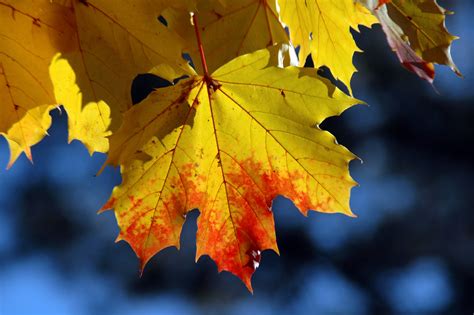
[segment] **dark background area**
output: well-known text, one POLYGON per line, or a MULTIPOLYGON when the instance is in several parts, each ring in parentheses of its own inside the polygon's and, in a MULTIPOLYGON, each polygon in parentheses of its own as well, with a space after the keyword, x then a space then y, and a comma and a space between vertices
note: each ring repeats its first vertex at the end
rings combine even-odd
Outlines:
POLYGON ((474 30, 472 26, 473 1, 440 1, 457 14, 448 18, 448 28, 462 39, 453 43, 452 54, 465 79, 458 78, 445 67, 437 67, 436 89, 401 67, 378 26, 356 35, 359 45, 366 53, 356 55, 355 62, 359 70, 352 81, 355 95, 371 106, 355 106, 339 117, 327 120, 322 127, 334 133, 339 141, 363 159, 365 163, 353 162, 350 170, 361 186, 353 189, 351 205, 358 218, 312 212, 307 219, 301 216, 288 199, 278 198, 274 207, 277 235, 281 256, 268 252, 263 252, 261 265, 253 277, 254 295, 250 294, 238 279, 227 273, 218 274, 214 263, 207 257, 194 264, 197 210, 188 216, 182 236, 182 250, 167 249, 155 256, 140 279, 138 273, 138 260, 125 242, 113 243, 118 231, 113 213, 95 214, 121 179, 118 170, 108 167, 99 177, 95 177, 106 156, 99 154, 89 157, 85 148, 77 142, 67 145, 66 116, 55 111, 49 137, 33 148, 34 166, 23 157, 8 171, 4 171, 8 158, 8 149, 4 138, 0 140, 0 315, 158 314, 472 314, 474 310, 474 192, 472 185, 474 170, 472 148, 474 137, 474 30))

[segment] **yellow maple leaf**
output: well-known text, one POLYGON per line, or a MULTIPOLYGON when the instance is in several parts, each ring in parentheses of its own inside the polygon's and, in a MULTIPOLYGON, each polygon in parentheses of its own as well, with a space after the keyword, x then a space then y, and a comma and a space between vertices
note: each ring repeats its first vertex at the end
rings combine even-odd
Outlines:
POLYGON ((132 247, 141 261, 142 268, 155 253, 166 247, 179 245, 180 232, 187 212, 195 208, 199 209, 196 259, 203 255, 209 255, 217 264, 219 271, 226 270, 238 276, 251 291, 251 277, 260 260, 260 251, 271 249, 278 253, 271 207, 272 201, 279 193, 290 198, 305 216, 310 209, 330 213, 342 213, 353 216, 349 204, 350 191, 355 183, 348 173, 348 164, 355 157, 347 149, 337 143, 331 134, 317 127, 327 117, 337 115, 349 107, 359 102, 338 90, 328 81, 318 76, 315 69, 303 69, 294 67, 280 68, 268 66, 275 48, 271 52, 266 49, 236 58, 210 75, 194 76, 174 86, 155 91, 145 100, 125 113, 123 126, 112 136, 108 164, 122 164, 123 183, 114 189, 113 194, 103 210, 113 208, 120 228, 119 240, 126 240, 132 247))
POLYGON ((309 0, 305 1, 285 0, 279 0, 282 22, 289 27, 290 39, 295 47, 300 46, 299 57, 300 65, 304 65, 308 55, 312 56, 315 67, 326 66, 330 69, 334 77, 344 83, 351 92, 350 82, 353 75, 356 70, 352 62, 354 52, 360 52, 349 29, 357 29, 359 25, 371 26, 376 20, 369 11, 353 0, 309 0))
POLYGON ((10 149, 10 159, 8 167, 12 165, 21 153, 25 152, 28 158, 32 160, 30 147, 39 142, 46 135, 51 123, 50 110, 56 103, 53 87, 48 70, 49 64, 58 50, 69 51, 74 48, 70 36, 71 29, 67 23, 71 16, 69 11, 62 7, 41 1, 2 1, 0 3, 0 133, 7 139, 10 149), (47 11, 44 5, 48 6, 47 11))
POLYGON ((127 1, 117 5, 114 1, 98 0, 54 0, 22 1, 0 0, 0 95, 6 104, 1 106, 0 131, 8 140, 11 151, 10 166, 23 151, 31 159, 30 147, 42 139, 50 125, 49 110, 55 105, 62 104, 68 113, 69 131, 69 141, 76 139, 84 143, 90 153, 95 151, 104 152, 108 151, 108 134, 120 126, 122 113, 131 107, 130 86, 136 75, 145 72, 159 72, 161 76, 171 79, 184 74, 196 73, 181 56, 183 42, 178 36, 159 23, 156 18, 162 10, 170 6, 181 9, 188 9, 195 6, 193 0, 176 1, 172 4, 165 0, 149 2, 145 0, 127 1))

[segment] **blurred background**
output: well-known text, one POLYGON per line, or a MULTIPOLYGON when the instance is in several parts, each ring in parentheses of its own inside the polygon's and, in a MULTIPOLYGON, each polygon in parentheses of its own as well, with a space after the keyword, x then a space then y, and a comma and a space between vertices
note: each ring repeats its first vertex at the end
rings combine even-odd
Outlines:
POLYGON ((474 29, 472 25, 474 1, 440 1, 442 5, 457 12, 446 21, 450 31, 462 39, 453 43, 452 54, 465 79, 457 78, 448 68, 438 67, 434 88, 402 68, 388 46, 379 26, 356 35, 359 45, 366 53, 356 55, 355 62, 359 70, 353 80, 355 95, 370 105, 351 108, 340 117, 327 120, 322 127, 334 133, 339 141, 363 159, 365 163, 351 162, 351 172, 361 186, 353 189, 351 205, 358 219, 313 212, 305 219, 289 201, 279 197, 273 204, 281 257, 269 252, 263 252, 261 265, 253 277, 254 295, 250 294, 238 279, 227 273, 218 274, 215 264, 207 257, 194 264, 197 210, 188 215, 182 237, 182 250, 166 249, 153 258, 140 279, 137 258, 125 242, 113 243, 118 231, 113 213, 95 214, 121 179, 118 170, 109 167, 98 177, 94 176, 104 161, 105 155, 97 154, 91 157, 80 143, 67 144, 66 115, 55 111, 49 137, 33 148, 34 166, 23 157, 7 172, 8 149, 4 138, 0 139, 0 315, 172 314, 472 314, 474 310, 474 193, 472 185, 474 170, 472 147, 474 140, 474 29))

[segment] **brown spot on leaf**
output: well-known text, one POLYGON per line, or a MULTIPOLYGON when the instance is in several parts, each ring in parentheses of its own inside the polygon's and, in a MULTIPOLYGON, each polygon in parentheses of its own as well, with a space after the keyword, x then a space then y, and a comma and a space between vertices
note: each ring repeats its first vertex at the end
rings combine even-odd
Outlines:
POLYGON ((33 18, 32 22, 33 24, 34 25, 38 27, 41 27, 41 23, 40 25, 41 20, 38 18, 33 18))

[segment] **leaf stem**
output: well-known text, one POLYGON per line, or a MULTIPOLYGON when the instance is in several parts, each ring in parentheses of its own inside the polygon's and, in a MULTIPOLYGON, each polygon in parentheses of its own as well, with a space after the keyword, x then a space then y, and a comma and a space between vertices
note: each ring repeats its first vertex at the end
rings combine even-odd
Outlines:
POLYGON ((198 21, 195 13, 192 13, 192 19, 194 27, 198 45, 200 55, 205 79, 208 80, 210 79, 205 56, 204 49, 202 42, 201 35, 199 30, 198 21))

